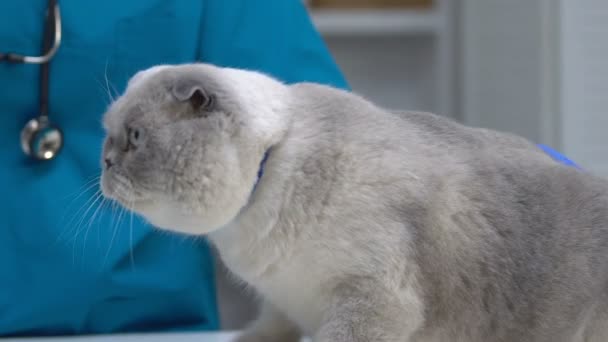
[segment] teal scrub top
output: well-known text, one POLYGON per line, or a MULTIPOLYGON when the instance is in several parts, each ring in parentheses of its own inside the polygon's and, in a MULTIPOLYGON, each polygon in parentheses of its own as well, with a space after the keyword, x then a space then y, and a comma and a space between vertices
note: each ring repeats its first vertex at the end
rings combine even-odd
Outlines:
MULTIPOLYGON (((50 162, 32 161, 24 156, 19 146, 19 133, 24 124, 37 115, 39 67, 32 65, 0 63, 0 336, 48 335, 170 330, 215 329, 219 326, 214 287, 212 256, 204 239, 181 236, 157 231, 138 218, 122 211, 119 207, 97 198, 102 140, 101 117, 112 96, 122 92, 128 79, 137 71, 157 64, 174 64, 200 61, 225 66, 260 70, 287 82, 312 81, 346 88, 346 83, 312 25, 300 0, 179 0, 108 0, 102 1, 62 0, 60 4, 63 23, 63 43, 51 63, 50 118, 64 130, 66 144, 59 156, 50 162)), ((39 55, 47 0, 0 1, 0 51, 39 55)))

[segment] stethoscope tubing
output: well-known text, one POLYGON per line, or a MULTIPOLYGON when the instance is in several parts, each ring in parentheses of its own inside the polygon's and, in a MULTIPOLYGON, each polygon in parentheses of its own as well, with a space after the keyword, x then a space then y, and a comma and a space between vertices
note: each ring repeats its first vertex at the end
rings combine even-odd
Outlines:
POLYGON ((44 64, 49 62, 56 54, 62 42, 62 26, 61 15, 59 5, 55 2, 53 7, 54 27, 54 38, 52 46, 42 55, 38 56, 29 56, 12 53, 0 53, 0 61, 5 61, 14 63, 35 64, 44 64))

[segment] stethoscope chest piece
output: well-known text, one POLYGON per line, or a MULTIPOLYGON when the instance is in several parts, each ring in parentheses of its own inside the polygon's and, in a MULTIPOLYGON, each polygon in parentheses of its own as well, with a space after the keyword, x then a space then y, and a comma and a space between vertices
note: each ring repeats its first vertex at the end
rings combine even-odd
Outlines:
POLYGON ((63 145, 63 134, 59 128, 51 124, 46 116, 39 116, 41 117, 34 118, 27 122, 21 132, 20 140, 22 149, 25 154, 39 160, 49 160, 54 158, 60 151, 63 145))
POLYGON ((49 117, 49 79, 50 75, 49 68, 49 63, 51 59, 56 53, 60 45, 62 35, 60 10, 56 0, 48 0, 48 7, 45 18, 43 47, 41 56, 30 56, 13 53, 6 53, 0 52, 0 62, 6 61, 12 63, 40 64, 40 82, 39 105, 38 117, 29 120, 21 131, 20 136, 20 144, 23 151, 26 155, 38 160, 49 160, 54 158, 60 151, 64 143, 63 134, 61 130, 50 122, 49 117))

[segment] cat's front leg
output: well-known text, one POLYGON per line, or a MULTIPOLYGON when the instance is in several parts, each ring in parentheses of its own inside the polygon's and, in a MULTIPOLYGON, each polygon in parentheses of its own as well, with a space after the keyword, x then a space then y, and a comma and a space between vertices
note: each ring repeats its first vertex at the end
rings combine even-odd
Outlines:
POLYGON ((273 306, 265 300, 262 305, 259 317, 247 328, 244 331, 241 335, 236 338, 235 342, 296 342, 300 341, 301 333, 294 323, 293 323, 273 306))
POLYGON ((326 313, 321 328, 313 338, 314 342, 366 342, 370 341, 379 342, 409 342, 411 337, 423 324, 423 315, 422 300, 418 293, 410 286, 390 291, 377 282, 367 279, 351 279, 342 283, 334 289, 331 300, 331 305, 326 313))

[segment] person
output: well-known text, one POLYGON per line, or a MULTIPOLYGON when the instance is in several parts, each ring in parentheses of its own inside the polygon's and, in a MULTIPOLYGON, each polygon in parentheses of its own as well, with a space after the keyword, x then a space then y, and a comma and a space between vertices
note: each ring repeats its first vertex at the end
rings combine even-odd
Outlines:
POLYGON ((2 163, 0 170, 0 208, 2 220, 0 234, 0 336, 60 335, 170 330, 211 330, 219 327, 212 255, 206 240, 160 232, 133 215, 99 197, 100 154, 103 136, 101 117, 109 102, 124 90, 129 78, 138 71, 158 64, 177 64, 199 61, 224 66, 262 71, 288 83, 310 81, 346 88, 347 84, 312 24, 301 0, 267 0, 262 2, 243 0, 203 0, 64 1, 58 1, 59 27, 55 25, 51 34, 45 33, 51 19, 56 22, 53 1, 0 1, 0 156, 2 163), (29 131, 25 145, 21 145, 24 125, 41 114, 40 97, 48 93, 48 118, 59 131, 41 138, 29 131), (35 56, 50 52, 54 39, 41 50, 41 44, 60 29, 60 45, 48 64, 25 63, 13 54, 35 56), (35 148, 39 137, 44 145, 51 137, 60 149, 44 150, 41 156, 26 148, 35 148), (45 91, 41 86, 45 80, 40 71, 47 65, 49 88, 45 91))

